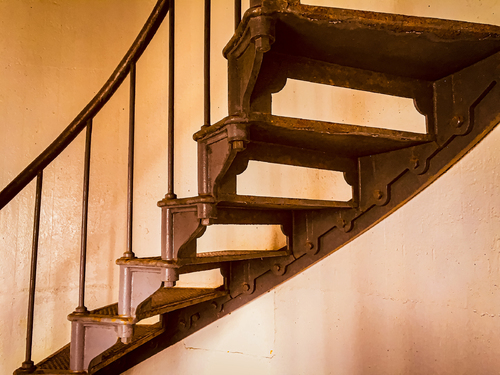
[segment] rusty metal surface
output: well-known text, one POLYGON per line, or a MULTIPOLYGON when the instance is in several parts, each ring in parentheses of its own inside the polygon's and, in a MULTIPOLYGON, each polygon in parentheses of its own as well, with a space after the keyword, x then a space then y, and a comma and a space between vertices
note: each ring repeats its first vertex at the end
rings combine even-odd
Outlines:
POLYGON ((254 196, 230 194, 219 194, 218 197, 220 200, 221 204, 230 204, 234 206, 249 207, 255 207, 293 210, 306 209, 318 209, 335 207, 348 208, 352 207, 352 204, 348 202, 323 200, 292 198, 263 197, 259 196, 254 196))
POLYGON ((136 314, 139 320, 156 315, 165 313, 196 304, 221 297, 229 293, 225 290, 208 288, 168 288, 162 287, 137 307, 136 314))
POLYGON ((226 251, 215 251, 196 254, 196 257, 188 258, 182 258, 174 260, 165 260, 160 257, 134 258, 120 258, 115 262, 119 265, 154 267, 176 266, 180 267, 190 265, 227 262, 251 259, 258 259, 270 257, 282 256, 287 254, 287 250, 230 250, 226 251))
POLYGON ((479 61, 500 50, 500 27, 488 25, 429 18, 296 4, 289 4, 283 1, 264 1, 262 8, 255 8, 247 11, 235 35, 224 50, 226 57, 242 48, 242 40, 250 36, 248 29, 253 27, 252 20, 264 17, 271 17, 275 24, 269 29, 271 38, 275 40, 272 48, 277 52, 308 57, 315 60, 325 61, 336 64, 419 79, 434 80, 441 78, 479 61))

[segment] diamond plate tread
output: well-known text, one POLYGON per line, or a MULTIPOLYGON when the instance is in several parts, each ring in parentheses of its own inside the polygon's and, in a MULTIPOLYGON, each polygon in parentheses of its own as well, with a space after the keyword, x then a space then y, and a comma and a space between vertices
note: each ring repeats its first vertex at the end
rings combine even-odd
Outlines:
POLYGON ((189 306, 214 299, 227 295, 228 291, 219 289, 205 288, 185 288, 175 287, 169 288, 161 287, 137 307, 136 316, 138 320, 157 315, 162 314, 189 306))
POLYGON ((287 250, 228 250, 226 251, 218 251, 199 253, 194 258, 178 259, 174 261, 162 260, 160 256, 153 257, 135 258, 131 259, 127 258, 120 258, 115 262, 119 265, 154 267, 163 267, 167 265, 176 265, 180 266, 213 263, 227 262, 243 260, 264 258, 285 256, 289 254, 287 250))
POLYGON ((140 346, 143 345, 160 334, 164 332, 161 322, 151 325, 136 325, 134 329, 134 334, 132 340, 129 344, 124 344, 118 340, 117 343, 96 357, 89 363, 89 373, 92 373, 106 366, 140 346))
POLYGON ((103 307, 101 308, 96 309, 89 312, 90 314, 99 315, 118 315, 118 305, 119 304, 115 303, 103 307))
POLYGON ((70 354, 70 344, 68 344, 36 365, 37 369, 34 374, 47 374, 52 373, 49 371, 65 371, 61 373, 67 373, 69 370, 70 354))

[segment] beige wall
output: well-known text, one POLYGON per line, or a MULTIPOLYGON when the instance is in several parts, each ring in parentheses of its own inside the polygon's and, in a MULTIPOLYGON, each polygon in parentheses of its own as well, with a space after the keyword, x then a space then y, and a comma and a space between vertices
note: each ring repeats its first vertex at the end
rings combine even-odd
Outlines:
MULTIPOLYGON (((500 344, 497 332, 500 327, 500 243, 498 238, 500 203, 497 190, 500 174, 499 133, 497 129, 443 177, 392 216, 338 252, 258 300, 127 372, 131 374, 429 374, 495 374, 500 366, 500 344)), ((94 0, 18 1, 0 0, 0 123, 0 187, 4 186, 56 137, 102 85, 130 45, 155 2, 151 0, 94 0)), ((82 136, 45 173, 36 318, 34 361, 45 357, 69 341, 69 324, 65 317, 77 306, 79 231, 83 140, 82 136)), ((122 90, 96 119, 92 169, 87 306, 92 309, 117 300, 117 272, 114 261, 124 250, 127 119, 127 90, 122 90)), ((166 73, 166 28, 162 29, 138 67, 137 147, 135 248, 138 255, 157 255, 159 250, 159 211, 154 204, 166 193, 165 171, 166 73)), ((0 213, 0 307, 0 374, 9 373, 23 361, 33 194, 33 183, 0 213)), ((178 1, 177 126, 176 192, 182 197, 196 194, 196 147, 190 136, 202 124, 201 41, 202 1, 178 1)), ((500 4, 495 1, 405 1, 329 0, 317 4, 499 24, 500 4)), ((226 67, 220 51, 232 33, 231 0, 213 0, 214 7, 213 121, 226 115, 226 67)), ((319 99, 326 97, 319 89, 305 89, 276 96, 276 110, 286 113, 298 106, 289 104, 308 97, 310 101, 302 110, 328 116, 319 99)), ((241 247, 231 235, 211 228, 202 242, 202 249, 241 247)), ((351 108, 340 117, 372 108, 368 99, 329 92, 341 108, 351 108)), ((257 247, 274 248, 283 242, 272 227, 264 236, 246 232, 245 245, 258 237, 257 247)), ((216 284, 221 278, 212 274, 182 282, 216 284)), ((382 118, 396 108, 413 109, 392 102, 383 106, 382 118)), ((283 180, 269 180, 275 194, 282 193, 283 180)), ((300 194, 311 189, 307 183, 292 192, 300 194)), ((420 130, 418 115, 409 127, 420 130)), ((313 171, 307 178, 322 180, 313 171)), ((329 186, 342 186, 341 181, 335 180, 329 186)), ((339 111, 330 114, 339 121, 339 111)))

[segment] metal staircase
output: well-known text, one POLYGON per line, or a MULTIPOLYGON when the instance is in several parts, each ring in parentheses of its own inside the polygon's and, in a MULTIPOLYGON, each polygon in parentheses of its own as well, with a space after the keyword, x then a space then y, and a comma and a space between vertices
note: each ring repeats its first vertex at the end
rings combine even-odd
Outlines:
MULTIPOLYGON (((130 249, 116 262, 120 269, 119 303, 88 312, 84 305, 85 253, 82 249, 82 288, 79 306, 68 318, 72 326, 71 344, 34 366, 30 358, 30 337, 27 359, 16 373, 63 374, 75 373, 104 374, 120 373, 245 304, 330 254, 383 219, 430 184, 484 137, 500 120, 498 79, 500 62, 500 27, 452 21, 303 5, 296 0, 253 0, 224 51, 229 67, 229 116, 212 125, 208 122, 193 136, 198 145, 198 196, 178 199, 174 193, 172 162, 168 194, 158 203, 162 216, 162 239, 161 256, 138 259, 130 249), (281 90, 288 78, 413 99, 417 108, 427 119, 427 134, 276 116, 272 114, 271 95, 281 90), (237 176, 245 170, 251 160, 342 172, 352 189, 352 198, 349 202, 237 195, 237 176), (209 225, 252 224, 280 225, 287 239, 287 247, 274 251, 216 251, 199 254, 195 244, 209 225), (183 288, 175 286, 180 274, 202 271, 220 268, 225 283, 218 288, 183 288), (160 315, 160 322, 152 325, 136 325, 142 319, 160 315)), ((41 192, 42 170, 85 127, 88 135, 87 150, 90 154, 91 120, 128 74, 131 78, 131 104, 135 99, 135 63, 169 10, 173 25, 173 2, 160 0, 138 39, 105 87, 52 147, 0 194, 1 208, 37 175, 41 192)), ((133 140, 133 104, 131 114, 131 136, 133 140)), ((33 265, 36 271, 36 245, 33 265)))

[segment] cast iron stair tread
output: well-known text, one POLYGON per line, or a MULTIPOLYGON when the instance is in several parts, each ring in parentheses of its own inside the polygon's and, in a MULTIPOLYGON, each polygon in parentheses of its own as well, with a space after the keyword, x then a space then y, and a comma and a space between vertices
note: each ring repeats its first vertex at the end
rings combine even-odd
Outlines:
POLYGON ((136 316, 138 320, 141 320, 155 315, 162 314, 189 306, 228 295, 228 291, 218 288, 205 288, 161 287, 138 306, 136 310, 136 316))
MULTIPOLYGON (((134 334, 132 340, 129 344, 124 344, 118 340, 116 344, 91 361, 89 373, 93 372, 112 362, 164 332, 161 322, 150 325, 135 325, 134 334)), ((74 374, 69 371, 70 357, 70 344, 68 344, 36 365, 36 370, 33 374, 74 374)))
POLYGON ((283 3, 265 1, 266 6, 253 8, 246 12, 238 29, 224 50, 226 58, 230 51, 242 50, 241 44, 251 42, 246 30, 250 19, 264 15, 275 19, 275 40, 272 46, 273 51, 351 67, 406 77, 431 81, 441 78, 475 63, 500 50, 500 27, 496 26, 466 22, 384 13, 304 5, 294 2, 283 3))
POLYGON ((134 332, 131 343, 125 344, 118 340, 116 344, 100 354, 91 361, 89 365, 89 373, 93 373, 96 371, 101 369, 139 347, 145 344, 164 332, 165 330, 161 322, 149 325, 135 325, 134 332))
MULTIPOLYGON (((283 212, 287 211, 305 209, 319 209, 334 208, 345 209, 354 207, 352 201, 319 200, 311 199, 289 198, 258 196, 231 194, 220 193, 217 198, 210 196, 200 196, 185 198, 168 199, 166 198, 158 202, 158 207, 173 207, 194 206, 205 203, 215 205, 222 210, 241 209, 248 209, 250 212, 252 209, 261 210, 273 210, 278 214, 279 211, 283 212)), ((221 216, 225 213, 221 212, 221 216)))
MULTIPOLYGON (((332 153, 348 157, 359 157, 392 151, 433 141, 433 137, 429 134, 418 133, 365 126, 345 124, 280 116, 263 113, 252 113, 243 121, 249 128, 249 141, 254 142, 275 144, 321 151, 332 153)), ((193 138, 198 141, 219 131, 227 124, 232 122, 233 118, 229 116, 209 127, 203 129, 194 134, 193 138)))
POLYGON ((59 350, 43 360, 36 365, 35 374, 69 374, 70 354, 70 344, 67 344, 59 350))
POLYGON ((286 209, 290 210, 311 209, 334 208, 352 208, 353 206, 351 201, 318 200, 312 199, 288 198, 244 195, 232 194, 219 194, 218 199, 221 206, 229 205, 233 207, 252 207, 276 209, 286 209))
POLYGON ((225 251, 217 251, 201 253, 198 253, 196 257, 190 258, 184 258, 173 260, 163 260, 161 256, 137 258, 119 258, 115 263, 119 265, 138 266, 161 267, 167 265, 180 265, 178 266, 191 265, 225 262, 274 257, 285 256, 290 253, 286 250, 227 250, 225 251))

